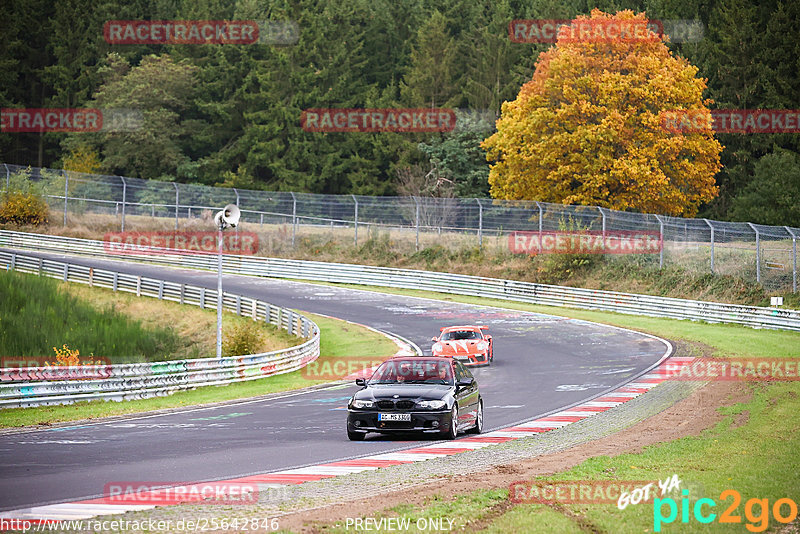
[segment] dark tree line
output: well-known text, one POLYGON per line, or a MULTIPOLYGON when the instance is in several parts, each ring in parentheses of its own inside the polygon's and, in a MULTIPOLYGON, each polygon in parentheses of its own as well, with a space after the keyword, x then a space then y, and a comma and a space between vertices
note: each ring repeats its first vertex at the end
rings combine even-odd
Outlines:
MULTIPOLYGON (((596 7, 608 12, 629 8, 657 20, 700 19, 706 30, 700 42, 669 44, 673 51, 688 58, 709 81, 708 96, 716 107, 800 109, 800 40, 796 31, 800 3, 753 0, 672 0, 606 1, 566 0, 237 0, 5 0, 0 6, 0 106, 38 108, 94 107, 139 109, 142 128, 130 132, 66 134, 0 133, 0 154, 6 163, 58 167, 73 153, 96 151, 103 173, 271 190, 392 195, 415 183, 423 194, 482 196, 488 194, 488 166, 478 145, 490 133, 503 101, 515 99, 521 85, 531 77, 539 53, 552 45, 511 43, 507 24, 514 19, 567 19, 596 7), (111 45, 103 39, 103 25, 108 20, 171 19, 294 21, 300 38, 292 45, 111 45), (469 109, 456 131, 436 134, 364 133, 315 133, 302 131, 299 114, 306 108, 432 107, 469 109)), ((800 136, 796 134, 721 134, 724 169, 716 176, 722 194, 703 210, 703 216, 800 226, 800 136)))

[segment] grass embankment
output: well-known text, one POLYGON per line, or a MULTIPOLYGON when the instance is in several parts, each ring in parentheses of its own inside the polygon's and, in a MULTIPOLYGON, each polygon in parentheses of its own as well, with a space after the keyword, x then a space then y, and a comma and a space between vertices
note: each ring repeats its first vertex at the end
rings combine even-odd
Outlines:
MULTIPOLYGON (((641 453, 591 458, 572 469, 546 478, 550 480, 664 480, 676 474, 690 490, 688 523, 681 523, 681 496, 673 494, 679 514, 672 523, 662 525, 662 532, 714 532, 745 531, 745 524, 759 529, 765 516, 772 528, 782 526, 775 520, 772 508, 777 499, 789 498, 800 505, 800 456, 800 382, 747 383, 753 395, 750 401, 719 408, 725 417, 720 423, 700 434, 645 448, 641 453), (719 523, 720 516, 733 502, 732 497, 720 498, 722 492, 729 489, 738 491, 742 501, 730 512, 742 521, 737 524, 719 523), (702 514, 716 513, 716 518, 708 525, 700 524, 693 515, 694 505, 702 497, 713 499, 717 507, 703 506, 702 514), (759 505, 746 503, 751 499, 769 499, 769 514, 762 515, 759 505)), ((509 502, 508 488, 496 488, 453 496, 443 486, 441 495, 422 507, 405 505, 377 512, 374 518, 389 517, 408 518, 414 526, 419 518, 449 518, 469 532, 652 532, 654 527, 654 508, 652 504, 631 505, 620 511, 615 504, 516 504, 509 502)), ((406 291, 396 291, 415 296, 437 296, 444 300, 486 304, 515 309, 564 315, 648 332, 675 340, 703 343, 713 348, 715 357, 800 358, 800 333, 753 329, 729 325, 715 325, 676 320, 635 317, 603 312, 571 310, 406 291)), ((346 526, 341 524, 316 525, 323 532, 346 532, 346 526)), ((789 504, 784 504, 780 511, 785 517, 790 514, 789 504)), ((663 513, 668 516, 669 508, 664 504, 663 513)))
MULTIPOLYGON (((476 247, 475 235, 456 233, 445 234, 425 233, 420 235, 420 251, 415 250, 414 232, 381 232, 367 227, 359 232, 359 246, 354 246, 352 228, 298 227, 295 247, 291 247, 291 226, 244 223, 240 229, 259 234, 259 255, 264 256, 428 270, 560 285, 768 307, 770 295, 784 295, 784 308, 800 309, 800 294, 771 291, 756 283, 754 251, 733 249, 718 244, 716 254, 716 274, 710 274, 710 254, 706 244, 675 250, 665 249, 665 269, 658 269, 658 254, 602 255, 576 255, 546 254, 539 256, 510 254, 506 236, 484 238, 484 247, 476 247)), ((0 224, 0 229, 34 232, 102 240, 105 233, 119 231, 119 219, 110 215, 91 214, 79 215, 70 214, 68 226, 24 227, 0 224)), ((174 218, 157 218, 130 216, 125 219, 128 227, 141 231, 170 231, 174 229, 174 218)), ((791 268, 777 275, 762 265, 762 276, 771 280, 772 287, 791 288, 791 268)), ((181 219, 180 230, 185 231, 208 230, 211 220, 209 211, 203 218, 181 219)), ((783 264, 792 261, 781 256, 783 264)))
MULTIPOLYGON (((63 345, 60 340, 76 341, 71 347, 102 347, 93 354, 106 354, 103 336, 105 332, 119 330, 143 336, 151 335, 152 324, 170 324, 175 331, 164 329, 162 335, 171 340, 178 349, 174 354, 197 353, 205 357, 214 354, 216 315, 214 311, 133 295, 114 293, 109 290, 77 286, 17 273, 0 274, 0 282, 11 283, 16 289, 54 298, 56 302, 42 301, 40 307, 7 307, 19 315, 33 313, 25 331, 25 322, 18 323, 15 330, 6 329, 7 311, 1 312, 0 327, 4 340, 18 337, 39 338, 51 319, 56 323, 65 321, 60 314, 52 313, 57 305, 66 305, 72 309, 60 308, 62 315, 78 308, 84 321, 76 322, 77 327, 61 331, 53 329, 57 346, 63 345), (117 304, 115 311, 98 309, 111 303, 117 304), (66 338, 56 336, 75 331, 76 338, 66 338), (46 310, 45 314, 35 315, 38 309, 46 310), (39 323, 45 324, 42 329, 37 328, 39 323), (103 327, 95 327, 98 320, 103 327)), ((328 382, 330 378, 318 379, 299 371, 261 379, 222 386, 210 386, 162 397, 119 403, 85 402, 64 406, 54 406, 20 409, 7 409, 0 411, 0 428, 26 426, 128 414, 233 400, 301 388, 328 382)), ((385 336, 359 326, 339 320, 306 314, 319 325, 321 332, 321 362, 348 356, 386 357, 397 351, 396 345, 385 336)), ((301 340, 260 322, 258 327, 263 350, 272 350, 298 344, 301 340)), ((237 325, 253 328, 252 320, 225 313, 223 324, 225 330, 237 332, 237 325)), ((48 341, 42 346, 48 348, 54 359, 53 345, 48 341)), ((0 299, 6 306, 6 292, 4 288, 0 293, 0 299)), ((39 357, 44 353, 33 347, 31 354, 39 357)), ((67 323, 73 321, 76 316, 65 315, 67 323)), ((81 357, 90 355, 90 350, 81 351, 81 357)), ((0 345, 4 354, 9 354, 4 345, 0 345)))
MULTIPOLYGON (((52 348, 67 345, 70 349, 79 351, 81 361, 91 358, 102 363, 126 363, 198 358, 213 356, 216 350, 216 312, 195 307, 111 290, 61 282, 50 278, 5 271, 0 273, 0 350, 4 358, 31 357, 31 361, 54 362, 56 354, 52 348)), ((260 324, 256 327, 251 320, 226 313, 223 317, 224 349, 231 355, 242 337, 248 337, 254 353, 285 348, 297 343, 297 338, 271 325, 260 324)))

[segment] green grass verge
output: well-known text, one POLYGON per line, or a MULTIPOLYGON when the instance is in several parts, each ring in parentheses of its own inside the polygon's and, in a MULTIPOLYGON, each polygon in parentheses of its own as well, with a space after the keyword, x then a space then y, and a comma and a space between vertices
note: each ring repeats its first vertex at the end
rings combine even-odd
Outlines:
POLYGON ((116 355, 137 355, 144 360, 161 359, 163 355, 174 353, 181 343, 179 336, 169 328, 153 326, 145 327, 142 323, 111 308, 100 309, 60 288, 60 282, 53 279, 0 270, 0 349, 4 358, 39 357, 54 363, 56 355, 53 348, 66 344, 73 349, 79 349, 82 357, 116 355))
MULTIPOLYGON (((117 403, 109 402, 83 402, 72 405, 0 410, 0 428, 36 425, 139 413, 148 411, 168 409, 247 398, 272 393, 293 390, 329 382, 329 379, 313 379, 301 370, 262 379, 221 386, 210 386, 188 391, 177 392, 169 396, 117 403)), ((388 356, 396 352, 397 346, 385 336, 357 325, 336 319, 328 318, 302 312, 319 325, 321 333, 321 362, 334 361, 350 356, 365 357, 388 356)))
MULTIPOLYGON (((662 532, 705 532, 754 531, 782 526, 771 513, 777 499, 789 498, 800 505, 800 410, 800 382, 773 383, 748 383, 754 394, 750 401, 720 408, 724 421, 698 435, 647 447, 642 453, 595 457, 546 480, 663 480, 676 473, 690 493, 688 523, 681 523, 681 499, 675 495, 679 515, 672 523, 662 525, 662 532), (742 521, 737 525, 719 523, 719 517, 733 502, 731 498, 720 499, 721 492, 728 489, 739 491, 741 502, 733 513, 742 521), (693 517, 693 505, 700 498, 711 498, 717 503, 716 508, 703 507, 703 513, 716 512, 717 516, 711 524, 701 524, 693 517), (765 515, 757 504, 750 504, 750 517, 745 513, 749 499, 768 499, 770 513, 765 515)), ((631 505, 620 511, 616 505, 575 505, 509 504, 507 489, 494 489, 447 497, 419 508, 397 508, 372 517, 401 516, 415 519, 443 513, 467 531, 500 532, 654 532, 654 504, 631 505), (497 514, 502 502, 506 502, 507 509, 497 514)), ((738 326, 632 316, 607 312, 575 310, 408 290, 384 290, 391 293, 560 315, 649 332, 669 339, 703 343, 713 348, 715 357, 800 357, 800 333, 754 329, 738 326)), ((324 531, 339 532, 342 526, 331 524, 318 527, 324 531)), ((780 513, 789 515, 789 505, 784 505, 780 513)), ((665 504, 664 515, 670 511, 665 504)))

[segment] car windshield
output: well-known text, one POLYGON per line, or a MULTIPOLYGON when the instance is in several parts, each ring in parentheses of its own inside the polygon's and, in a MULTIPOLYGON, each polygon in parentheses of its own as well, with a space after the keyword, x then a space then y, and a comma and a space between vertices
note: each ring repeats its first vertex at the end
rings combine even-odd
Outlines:
POLYGON ((375 371, 370 379, 368 384, 436 384, 453 385, 453 375, 451 366, 449 362, 438 360, 409 359, 393 360, 385 362, 375 371))
POLYGON ((479 332, 471 330, 459 330, 457 331, 451 331, 443 333, 441 340, 473 340, 482 338, 479 332))

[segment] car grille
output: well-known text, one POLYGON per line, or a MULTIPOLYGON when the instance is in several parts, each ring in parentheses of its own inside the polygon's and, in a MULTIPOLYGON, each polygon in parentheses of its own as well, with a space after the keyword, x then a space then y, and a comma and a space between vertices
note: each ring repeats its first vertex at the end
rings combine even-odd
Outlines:
POLYGON ((391 401, 393 400, 379 400, 376 404, 379 409, 390 410, 396 409, 401 410, 409 410, 414 408, 415 404, 413 401, 407 400, 391 401))

